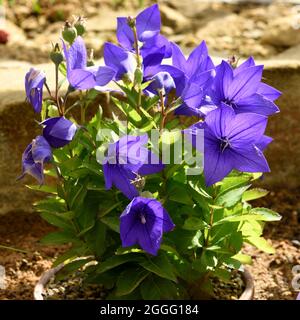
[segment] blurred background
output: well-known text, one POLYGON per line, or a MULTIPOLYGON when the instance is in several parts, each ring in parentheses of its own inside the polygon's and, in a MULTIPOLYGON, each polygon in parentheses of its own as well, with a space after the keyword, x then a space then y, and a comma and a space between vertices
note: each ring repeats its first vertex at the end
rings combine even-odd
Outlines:
POLYGON ((85 39, 88 49, 94 49, 94 57, 101 60, 104 41, 115 42, 116 17, 134 15, 145 7, 155 2, 159 2, 162 19, 162 33, 181 46, 185 53, 189 52, 203 40, 207 42, 209 51, 216 62, 234 55, 241 61, 251 55, 259 62, 265 65, 264 80, 284 93, 278 101, 281 113, 273 116, 269 121, 268 134, 274 138, 266 153, 272 172, 265 175, 258 185, 271 191, 265 199, 258 201, 256 205, 269 207, 283 215, 283 221, 267 227, 265 235, 277 250, 275 255, 261 254, 257 249, 244 248, 253 257, 253 266, 249 268, 255 277, 256 291, 255 299, 294 299, 296 293, 291 286, 293 276, 291 269, 296 264, 300 264, 300 126, 300 0, 273 1, 269 0, 241 1, 163 0, 159 1, 137 0, 48 0, 0 0, 0 263, 7 268, 8 290, 0 290, 0 299, 32 298, 32 287, 42 272, 49 267, 59 249, 41 247, 38 241, 44 234, 52 229, 35 214, 32 205, 35 200, 44 195, 30 191, 23 185, 34 182, 29 176, 21 182, 14 181, 21 171, 21 157, 26 145, 41 131, 34 120, 36 116, 29 105, 25 102, 24 85, 24 75, 32 65, 47 72, 49 85, 53 80, 53 68, 48 59, 51 43, 59 42, 61 30, 66 20, 72 20, 74 15, 83 15, 87 20, 87 32, 85 39), (21 251, 13 251, 5 247, 12 247, 21 251))
MULTIPOLYGON (((192 0, 159 0, 162 16, 162 33, 185 48, 191 48, 198 44, 201 40, 205 39, 213 55, 229 55, 233 53, 243 56, 252 55, 256 58, 268 58, 276 56, 299 44, 300 36, 298 31, 300 24, 300 1, 294 0, 279 1, 265 0, 256 0, 250 1, 240 0, 214 1, 192 0)), ((116 17, 122 15, 133 15, 140 9, 157 1, 139 0, 90 0, 86 1, 78 0, 63 1, 59 0, 35 0, 29 1, 23 0, 0 0, 1 10, 1 31, 0 42, 7 45, 1 47, 1 59, 14 59, 39 63, 47 61, 48 57, 49 43, 56 41, 63 22, 67 19, 72 19, 72 15, 84 15, 88 20, 88 34, 86 39, 89 46, 94 49, 97 57, 101 56, 101 48, 104 41, 114 41, 115 37, 116 17)))

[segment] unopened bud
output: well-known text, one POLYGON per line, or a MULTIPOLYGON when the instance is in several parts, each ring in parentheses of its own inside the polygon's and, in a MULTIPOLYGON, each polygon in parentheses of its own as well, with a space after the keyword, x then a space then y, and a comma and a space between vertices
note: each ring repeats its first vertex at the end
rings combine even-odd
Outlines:
POLYGON ((63 63, 64 58, 61 52, 59 45, 58 46, 57 42, 53 48, 53 49, 50 53, 50 58, 53 63, 58 66, 62 61, 63 63))
POLYGON ((49 105, 48 108, 48 117, 58 117, 59 115, 58 108, 54 105, 49 105))
POLYGON ((227 61, 232 67, 233 68, 235 69, 237 66, 239 59, 238 57, 237 59, 235 55, 231 55, 233 56, 229 57, 227 61))
POLYGON ((71 44, 73 43, 77 36, 77 31, 75 27, 71 25, 69 21, 66 21, 66 22, 63 29, 62 34, 64 40, 71 44))
POLYGON ((127 22, 130 27, 133 28, 136 26, 136 22, 135 18, 134 18, 130 16, 128 17, 127 18, 127 22))
POLYGON ((143 79, 143 73, 141 69, 142 68, 136 68, 136 69, 134 73, 134 84, 136 85, 140 85, 142 83, 143 79))
POLYGON ((84 17, 80 16, 76 17, 73 18, 75 18, 74 27, 76 28, 77 34, 78 36, 82 36, 86 31, 86 19, 84 17))

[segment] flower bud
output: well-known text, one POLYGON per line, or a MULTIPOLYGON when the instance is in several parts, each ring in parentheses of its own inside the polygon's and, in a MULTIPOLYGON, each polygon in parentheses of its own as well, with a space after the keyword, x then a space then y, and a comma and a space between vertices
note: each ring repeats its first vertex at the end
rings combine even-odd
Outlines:
POLYGON ((63 39, 69 43, 70 44, 72 44, 76 38, 77 36, 77 31, 75 27, 71 25, 69 21, 66 21, 66 22, 63 29, 62 34, 63 39))
POLYGON ((59 45, 56 43, 53 49, 50 53, 50 58, 53 63, 58 66, 62 61, 63 63, 64 58, 61 52, 59 45))
POLYGON ((135 72, 134 73, 134 84, 140 85, 142 83, 143 79, 143 73, 141 69, 142 68, 136 68, 135 72))
POLYGON ((128 17, 127 18, 127 22, 129 26, 129 27, 133 28, 137 25, 136 24, 135 18, 134 18, 130 16, 128 17))
POLYGON ((48 116, 52 118, 53 117, 58 117, 59 115, 58 108, 54 105, 49 105, 48 108, 48 116))
POLYGON ((78 36, 82 36, 86 31, 86 19, 84 17, 80 16, 76 17, 75 18, 74 27, 76 28, 77 34, 78 36))
POLYGON ((75 124, 69 120, 63 117, 56 117, 54 118, 49 118, 44 121, 41 123, 44 127, 43 132, 43 137, 47 140, 51 147, 55 148, 59 148, 64 146, 71 142, 78 128, 77 128, 76 124, 75 124))

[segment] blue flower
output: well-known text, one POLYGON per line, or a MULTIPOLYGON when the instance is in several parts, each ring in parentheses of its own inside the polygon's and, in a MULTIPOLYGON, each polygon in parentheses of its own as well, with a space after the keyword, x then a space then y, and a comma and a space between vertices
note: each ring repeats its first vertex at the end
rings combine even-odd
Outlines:
POLYGON ((97 66, 87 67, 87 54, 85 45, 83 40, 79 35, 73 43, 69 49, 67 49, 66 45, 63 41, 63 48, 66 61, 67 69, 67 77, 69 82, 73 88, 81 90, 85 90, 106 85, 108 83, 112 80, 115 74, 114 70, 111 68, 106 66, 98 67, 97 66))
POLYGON ((78 128, 77 128, 76 124, 75 124, 69 120, 63 117, 55 117, 53 118, 49 118, 45 120, 41 123, 44 127, 43 132, 43 136, 53 148, 58 148, 62 147, 71 142, 78 128))
POLYGON ((142 146, 148 143, 148 137, 146 134, 142 136, 125 136, 116 142, 109 145, 108 152, 106 157, 103 162, 103 173, 104 173, 106 189, 111 189, 113 184, 127 197, 131 199, 139 195, 137 188, 133 184, 135 179, 139 176, 156 173, 162 170, 164 166, 155 154, 154 154, 145 147, 142 146))
POLYGON ((31 68, 29 72, 26 74, 25 79, 25 88, 27 100, 30 102, 34 109, 34 111, 38 113, 41 112, 42 105, 43 99, 43 87, 46 78, 44 73, 40 71, 33 68, 31 68))
POLYGON ((263 67, 262 65, 258 66, 252 64, 253 59, 249 58, 244 64, 234 70, 232 68, 227 62, 223 61, 216 69, 216 75, 209 95, 216 106, 219 106, 224 103, 232 107, 236 113, 251 112, 268 116, 280 111, 273 101, 281 94, 278 91, 269 86, 261 82, 263 67))
MULTIPOLYGON (((137 16, 135 20, 138 41, 144 43, 150 41, 154 38, 159 35, 161 24, 160 12, 157 3, 140 12, 137 16)), ((117 38, 120 45, 124 48, 130 51, 134 49, 134 34, 132 28, 128 24, 128 18, 124 17, 117 17, 117 38)), ((153 45, 153 41, 151 44, 153 45)), ((161 42, 162 41, 160 37, 161 42)))
POLYGON ((175 226, 166 210, 163 207, 158 200, 140 197, 135 197, 126 208, 120 217, 120 234, 123 247, 129 247, 137 244, 144 250, 152 255, 156 255, 160 247, 162 237, 164 232, 170 232, 175 226))
POLYGON ((232 108, 222 103, 220 107, 212 111, 206 116, 205 121, 196 124, 184 131, 191 140, 194 147, 198 130, 204 130, 204 173, 206 184, 211 185, 221 180, 226 176, 234 169, 244 172, 269 172, 270 170, 267 162, 262 152, 273 139, 263 135, 267 124, 267 117, 253 113, 246 113, 236 114, 232 108))
POLYGON ((52 157, 52 153, 51 148, 49 144, 43 136, 37 136, 27 147, 24 152, 22 156, 22 175, 18 179, 23 178, 25 174, 29 174, 35 178, 40 184, 44 184, 44 176, 43 171, 44 163, 49 162, 52 157))

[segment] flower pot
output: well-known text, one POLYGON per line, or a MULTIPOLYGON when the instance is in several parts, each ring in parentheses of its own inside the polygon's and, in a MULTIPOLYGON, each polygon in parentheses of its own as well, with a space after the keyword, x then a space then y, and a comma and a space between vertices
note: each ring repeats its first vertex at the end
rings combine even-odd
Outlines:
MULTIPOLYGON (((65 264, 61 264, 56 267, 49 270, 43 273, 41 277, 35 286, 33 296, 34 294, 34 300, 44 300, 43 293, 47 284, 48 284, 51 278, 55 276, 55 274, 61 270, 65 264)), ((243 273, 242 271, 242 277, 244 281, 245 285, 245 288, 243 292, 239 298, 239 300, 252 300, 254 295, 254 282, 251 273, 245 268, 243 273)))

